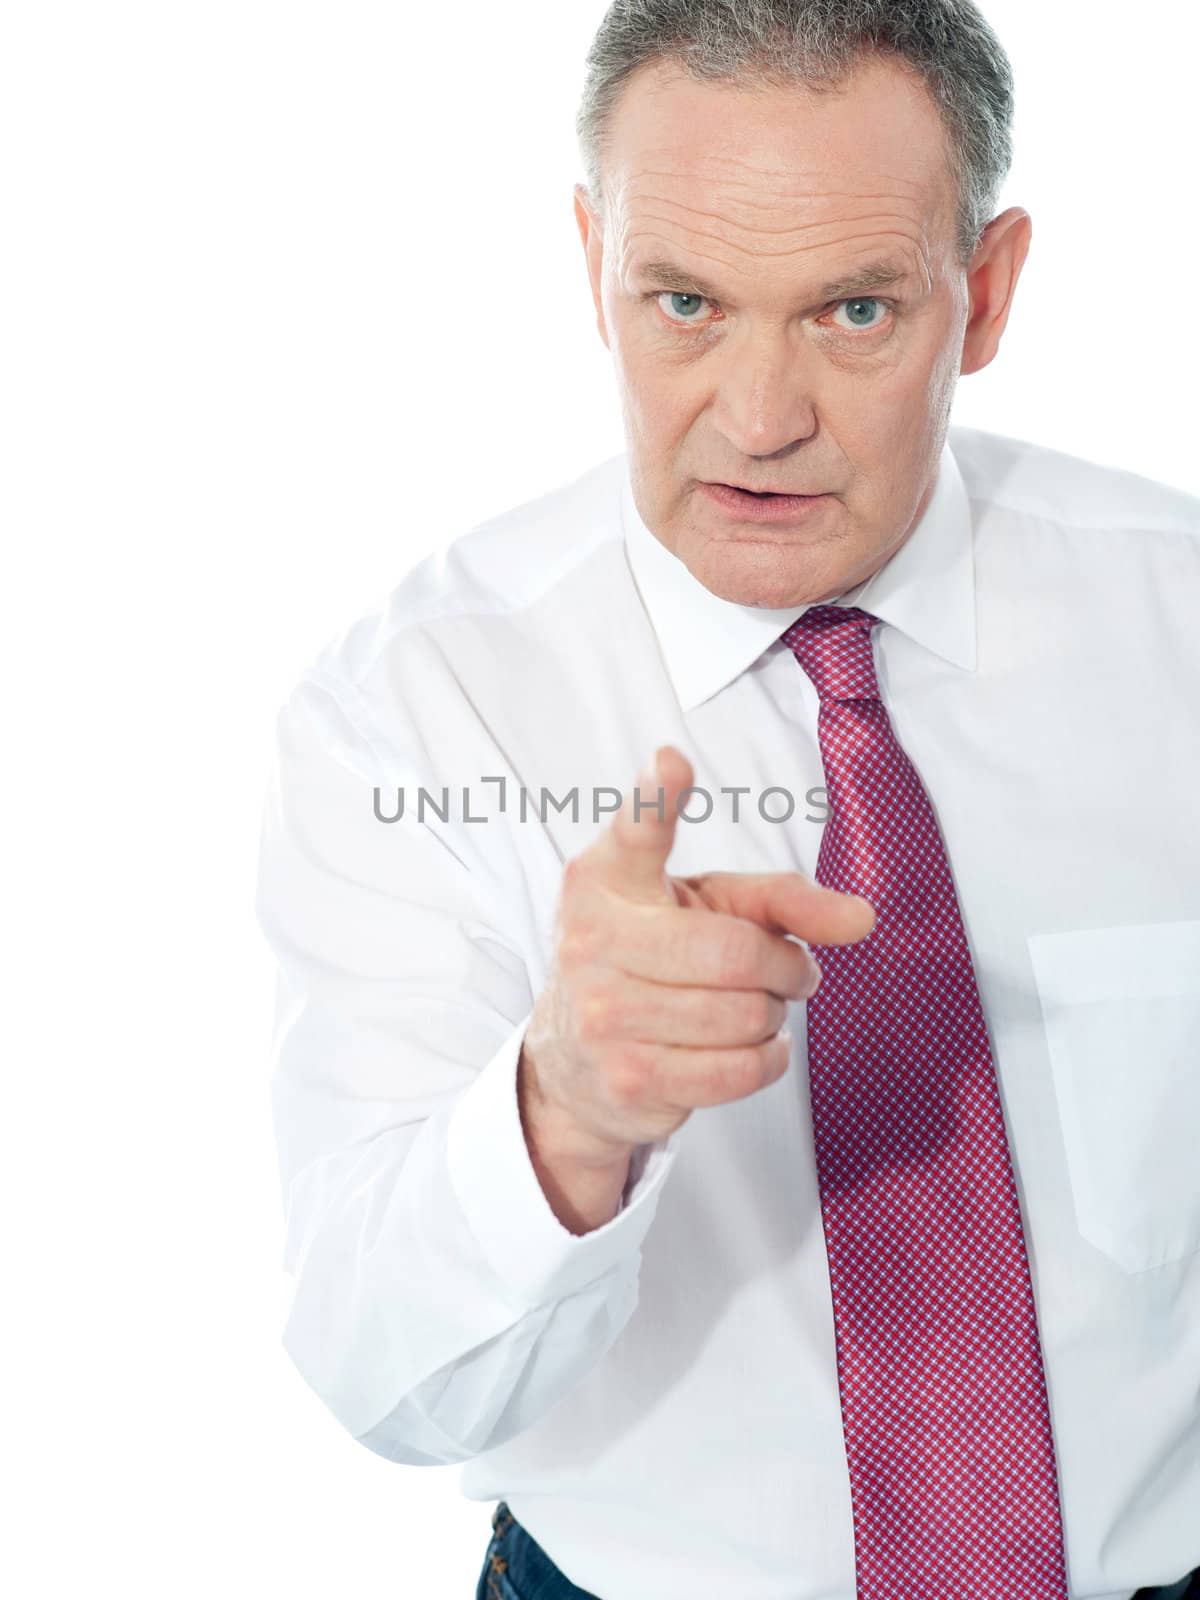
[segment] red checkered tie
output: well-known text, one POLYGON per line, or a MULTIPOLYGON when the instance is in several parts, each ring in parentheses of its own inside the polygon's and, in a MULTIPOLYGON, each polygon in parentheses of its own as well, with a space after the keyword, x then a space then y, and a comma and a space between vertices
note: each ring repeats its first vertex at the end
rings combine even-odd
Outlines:
POLYGON ((852 1498, 858 1600, 1067 1600, 1053 1439, 1022 1225, 989 1041, 950 870, 933 813, 919 777, 897 742, 877 687, 871 633, 879 619, 858 608, 812 605, 782 636, 820 694, 819 735, 829 806, 815 875, 820 883, 865 896, 878 913, 874 932, 857 946, 812 948, 824 975, 806 1010, 813 1128, 831 1284, 841 1404, 852 1498))

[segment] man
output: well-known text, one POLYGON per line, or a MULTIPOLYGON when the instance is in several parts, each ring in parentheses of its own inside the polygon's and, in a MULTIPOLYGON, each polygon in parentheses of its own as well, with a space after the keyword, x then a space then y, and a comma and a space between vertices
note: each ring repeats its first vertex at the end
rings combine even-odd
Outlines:
POLYGON ((465 535, 409 573, 386 606, 323 653, 284 708, 262 862, 261 917, 282 969, 275 1095, 295 1297, 283 1340, 298 1369, 355 1438, 397 1463, 463 1463, 463 1492, 497 1505, 478 1596, 635 1600, 1119 1599, 1200 1591, 1200 867, 1194 845, 1200 505, 1175 490, 1034 446, 948 425, 956 381, 995 358, 1032 233, 1024 210, 993 211, 1009 158, 1011 82, 1003 49, 970 3, 861 0, 618 0, 594 40, 580 125, 588 177, 575 206, 601 336, 614 357, 629 453, 465 535))

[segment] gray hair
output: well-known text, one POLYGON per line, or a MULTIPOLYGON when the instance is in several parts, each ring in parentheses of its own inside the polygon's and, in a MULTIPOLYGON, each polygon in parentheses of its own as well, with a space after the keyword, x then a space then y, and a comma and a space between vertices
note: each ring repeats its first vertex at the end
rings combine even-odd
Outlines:
POLYGON ((802 83, 814 89, 840 84, 864 55, 891 54, 914 70, 934 100, 947 132, 950 164, 958 192, 957 237, 963 263, 969 260, 994 212, 1012 157, 1013 80, 1010 62, 1000 42, 972 0, 612 0, 587 54, 587 76, 576 123, 589 199, 603 213, 602 167, 613 110, 627 79, 644 63, 669 60, 698 80, 802 83))

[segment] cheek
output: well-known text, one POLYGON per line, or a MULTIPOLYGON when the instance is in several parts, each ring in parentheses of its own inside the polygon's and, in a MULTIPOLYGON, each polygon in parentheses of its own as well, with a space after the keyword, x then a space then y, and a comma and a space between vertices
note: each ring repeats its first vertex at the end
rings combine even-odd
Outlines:
POLYGON ((879 367, 875 372, 844 377, 837 401, 843 442, 848 454, 857 454, 860 461, 895 467, 921 449, 923 442, 941 427, 954 386, 955 367, 941 344, 909 349, 894 365, 879 367))
POLYGON ((610 349, 623 410, 637 437, 651 441, 662 451, 681 441, 706 403, 706 387, 712 380, 704 375, 703 363, 691 366, 672 357, 672 350, 654 335, 641 306, 615 293, 604 297, 610 349))
POLYGON ((674 371, 651 351, 639 350, 635 342, 626 342, 615 352, 618 381, 626 415, 636 423, 638 435, 664 449, 680 441, 688 431, 697 411, 695 381, 685 372, 674 371))
POLYGON ((898 460, 907 452, 907 443, 919 427, 918 414, 925 403, 927 385, 924 376, 907 365, 899 367, 832 372, 817 403, 826 427, 842 453, 866 483, 894 472, 898 460))

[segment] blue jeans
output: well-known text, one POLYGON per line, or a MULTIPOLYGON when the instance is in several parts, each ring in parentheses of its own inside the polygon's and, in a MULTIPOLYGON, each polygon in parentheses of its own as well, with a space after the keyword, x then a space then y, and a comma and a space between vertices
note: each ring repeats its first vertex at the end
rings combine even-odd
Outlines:
POLYGON ((476 1591, 476 1600, 599 1600, 596 1596, 572 1583, 551 1560, 533 1538, 516 1519, 502 1500, 492 1517, 493 1531, 476 1591))
MULTIPOLYGON (((501 1500, 492 1518, 493 1532, 477 1587, 475 1600, 599 1600, 595 1596, 572 1583, 553 1562, 501 1500)), ((1170 1586, 1146 1587, 1138 1590, 1133 1600, 1200 1600, 1200 1567, 1191 1574, 1170 1586)))

